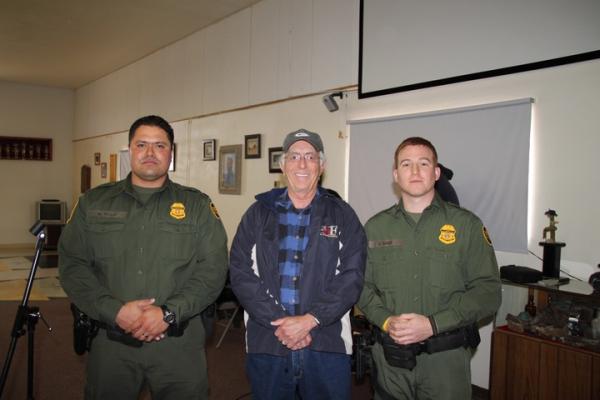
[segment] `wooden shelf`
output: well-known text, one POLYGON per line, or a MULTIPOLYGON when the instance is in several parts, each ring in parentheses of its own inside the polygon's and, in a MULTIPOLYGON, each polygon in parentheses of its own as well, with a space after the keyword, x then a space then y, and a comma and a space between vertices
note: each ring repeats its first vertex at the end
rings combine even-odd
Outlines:
POLYGON ((492 366, 490 374, 490 392, 492 400, 524 399, 537 400, 583 399, 588 400, 600 399, 600 354, 532 336, 518 333, 501 328, 496 328, 493 333, 492 342, 492 366))
POLYGON ((52 139, 48 138, 6 137, 8 136, 0 136, 0 160, 20 160, 43 161, 52 161, 52 139))

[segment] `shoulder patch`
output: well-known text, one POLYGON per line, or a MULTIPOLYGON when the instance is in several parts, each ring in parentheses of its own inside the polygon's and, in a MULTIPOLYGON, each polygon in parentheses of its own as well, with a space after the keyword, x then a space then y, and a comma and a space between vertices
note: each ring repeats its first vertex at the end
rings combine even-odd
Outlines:
POLYGON ((492 246, 492 242, 488 232, 485 226, 482 226, 482 233, 485 241, 491 246, 492 246))
POLYGON ((213 202, 212 201, 209 203, 209 207, 212 213, 218 221, 219 219, 220 221, 220 217, 217 209, 213 202))

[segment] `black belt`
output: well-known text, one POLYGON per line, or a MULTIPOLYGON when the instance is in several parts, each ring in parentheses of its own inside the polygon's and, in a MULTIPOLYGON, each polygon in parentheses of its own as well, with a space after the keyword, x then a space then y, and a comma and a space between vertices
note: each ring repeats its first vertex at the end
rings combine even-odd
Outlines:
MULTIPOLYGON (((103 322, 94 320, 95 324, 101 329, 105 329, 108 340, 113 340, 132 347, 141 347, 144 342, 137 339, 132 336, 119 327, 107 324, 103 322)), ((188 320, 179 324, 169 325, 165 335, 172 337, 181 337, 188 325, 188 320)))
POLYGON ((413 370, 416 364, 416 356, 422 353, 426 353, 430 354, 462 347, 469 347, 476 348, 480 341, 477 323, 468 326, 435 335, 422 342, 405 345, 400 345, 394 342, 388 334, 383 332, 376 326, 375 333, 376 340, 382 345, 386 361, 392 366, 413 370))
MULTIPOLYGON (((433 336, 421 342, 408 345, 414 348, 420 354, 424 352, 430 354, 462 347, 469 347, 476 348, 480 342, 480 338, 477 323, 466 327, 459 328, 451 331, 441 333, 433 336)), ((376 340, 381 344, 387 343, 391 339, 387 333, 376 327, 376 340), (390 338, 386 340, 386 337, 390 338)))

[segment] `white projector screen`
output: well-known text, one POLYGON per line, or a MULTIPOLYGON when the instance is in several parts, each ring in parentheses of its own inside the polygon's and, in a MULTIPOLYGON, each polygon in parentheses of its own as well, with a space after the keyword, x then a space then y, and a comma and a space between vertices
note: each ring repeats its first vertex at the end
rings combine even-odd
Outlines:
POLYGON ((461 206, 477 214, 489 230, 496 250, 523 253, 527 253, 527 225, 529 150, 531 119, 531 98, 464 108, 370 120, 350 121, 350 143, 348 189, 348 200, 363 223, 375 214, 397 203, 396 187, 392 175, 394 153, 397 146, 407 137, 420 136, 429 139, 437 149, 440 163, 454 171, 454 176, 451 181, 457 193, 461 206))
POLYGON ((582 61, 600 57, 600 0, 365 0, 361 0, 359 67, 359 97, 363 98, 512 73, 582 61))

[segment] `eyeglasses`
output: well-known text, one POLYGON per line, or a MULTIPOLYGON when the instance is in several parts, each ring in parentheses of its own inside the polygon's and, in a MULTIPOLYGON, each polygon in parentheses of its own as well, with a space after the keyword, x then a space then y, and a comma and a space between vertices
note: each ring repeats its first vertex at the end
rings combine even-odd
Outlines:
POLYGON ((318 154, 313 152, 303 154, 299 153, 290 153, 285 156, 286 161, 296 162, 300 162, 303 158, 307 163, 312 163, 316 162, 320 160, 320 158, 318 154))

